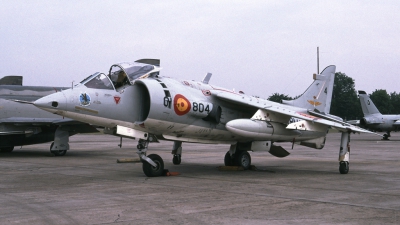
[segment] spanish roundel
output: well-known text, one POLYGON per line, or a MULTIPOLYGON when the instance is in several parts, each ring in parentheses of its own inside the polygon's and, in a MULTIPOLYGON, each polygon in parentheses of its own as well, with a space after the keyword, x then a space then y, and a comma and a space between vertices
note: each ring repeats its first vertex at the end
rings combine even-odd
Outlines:
POLYGON ((174 110, 177 115, 181 116, 189 112, 191 108, 191 105, 188 99, 182 95, 180 94, 176 94, 174 98, 174 110))

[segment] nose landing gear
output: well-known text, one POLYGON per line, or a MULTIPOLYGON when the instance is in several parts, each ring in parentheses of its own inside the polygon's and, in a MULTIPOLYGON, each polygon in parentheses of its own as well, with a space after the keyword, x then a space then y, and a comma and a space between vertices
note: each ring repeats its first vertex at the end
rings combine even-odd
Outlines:
POLYGON ((162 176, 164 173, 164 164, 162 159, 159 155, 155 154, 151 154, 148 156, 146 156, 156 164, 156 166, 154 166, 152 165, 146 161, 143 162, 142 168, 145 175, 149 177, 153 177, 162 176))
POLYGON ((142 168, 145 175, 149 177, 153 177, 162 176, 164 173, 164 163, 162 159, 159 155, 155 154, 151 154, 148 156, 146 156, 148 145, 150 141, 142 139, 140 139, 138 144, 137 147, 137 153, 141 159, 142 163, 142 168))

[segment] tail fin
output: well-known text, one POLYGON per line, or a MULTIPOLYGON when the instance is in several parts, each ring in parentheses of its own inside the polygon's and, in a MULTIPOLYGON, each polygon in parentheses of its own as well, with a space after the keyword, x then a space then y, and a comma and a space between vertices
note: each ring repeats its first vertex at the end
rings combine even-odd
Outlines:
POLYGON ((327 67, 318 75, 314 74, 314 81, 309 87, 301 96, 294 100, 283 100, 282 103, 285 104, 317 111, 321 113, 329 114, 331 105, 332 96, 334 80, 336 66, 332 65, 327 67))
POLYGON ((10 75, 12 76, 6 76, 0 79, 0 85, 20 85, 21 87, 23 78, 22 76, 16 76, 10 75))
POLYGON ((373 114, 380 114, 379 110, 377 108, 372 101, 369 96, 365 91, 359 90, 358 93, 359 93, 359 97, 362 109, 364 116, 370 115, 373 114))

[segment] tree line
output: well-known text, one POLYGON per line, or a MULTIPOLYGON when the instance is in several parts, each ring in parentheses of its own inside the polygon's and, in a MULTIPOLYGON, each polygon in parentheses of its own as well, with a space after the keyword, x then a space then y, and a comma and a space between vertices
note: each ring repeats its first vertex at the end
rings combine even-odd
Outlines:
MULTIPOLYGON (((332 98, 330 114, 338 116, 346 120, 352 120, 361 119, 363 115, 360 102, 358 97, 358 93, 355 88, 355 81, 344 73, 338 72, 335 75, 332 98)), ((369 95, 371 99, 382 114, 400 114, 400 93, 393 92, 389 94, 385 89, 377 89, 369 95)), ((291 100, 295 98, 284 94, 274 93, 268 97, 268 100, 276 102, 280 102, 283 100, 291 100)))

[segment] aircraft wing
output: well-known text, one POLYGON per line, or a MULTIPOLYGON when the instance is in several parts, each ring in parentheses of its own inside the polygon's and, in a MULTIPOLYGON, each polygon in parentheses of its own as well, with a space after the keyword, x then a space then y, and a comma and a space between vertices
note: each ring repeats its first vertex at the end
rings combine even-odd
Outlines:
POLYGON ((360 120, 349 120, 346 122, 352 125, 356 125, 356 126, 360 124, 360 120))
POLYGON ((20 117, 10 117, 8 118, 0 119, 0 123, 22 124, 35 124, 39 125, 48 124, 54 124, 58 125, 67 124, 83 124, 85 123, 74 120, 70 119, 48 118, 38 118, 20 117))
POLYGON ((50 118, 40 118, 18 117, 10 117, 8 118, 0 119, 0 124, 9 125, 7 128, 0 131, 0 135, 8 135, 26 133, 26 132, 19 129, 14 129, 14 126, 25 126, 23 127, 32 126, 42 126, 51 125, 58 126, 62 125, 69 130, 76 132, 83 133, 93 133, 99 131, 95 127, 83 122, 78 121, 70 119, 50 118))
POLYGON ((396 120, 398 121, 395 121, 393 125, 396 126, 400 126, 400 120, 396 120))
MULTIPOLYGON (((290 118, 294 117, 302 120, 307 121, 312 124, 318 124, 327 126, 329 128, 335 129, 342 132, 347 132, 368 133, 383 136, 376 133, 361 128, 342 121, 330 118, 322 114, 316 113, 314 111, 312 116, 310 112, 305 109, 300 108, 291 106, 284 105, 272 102, 262 99, 239 95, 234 93, 224 92, 216 93, 216 97, 227 102, 233 103, 237 105, 241 105, 245 107, 251 107, 258 108, 257 113, 252 117, 255 119, 265 120, 266 116, 273 121, 284 123, 288 122, 290 118)), ((299 130, 304 129, 304 122, 300 121, 298 122, 289 124, 285 129, 297 129, 299 130)))

